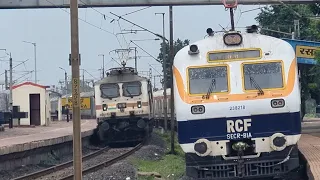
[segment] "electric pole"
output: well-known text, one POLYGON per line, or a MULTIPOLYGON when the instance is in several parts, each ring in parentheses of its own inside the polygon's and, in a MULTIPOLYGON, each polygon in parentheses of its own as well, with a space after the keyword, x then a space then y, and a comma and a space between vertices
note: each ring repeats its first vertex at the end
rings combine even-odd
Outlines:
MULTIPOLYGON (((170 81, 171 87, 170 103, 171 107, 171 143, 171 153, 173 154, 175 153, 174 146, 174 120, 175 116, 174 105, 174 94, 173 77, 173 71, 171 71, 171 83, 170 81)), ((172 68, 174 56, 173 36, 173 8, 171 5, 169 8, 169 12, 170 30, 170 68, 172 68)))
POLYGON ((137 52, 136 47, 134 47, 135 53, 135 68, 136 72, 138 72, 137 67, 137 52))
POLYGON ((8 81, 7 70, 5 70, 5 90, 6 90, 10 89, 8 87, 8 81))
POLYGON ((10 87, 9 102, 9 110, 11 113, 11 115, 9 123, 9 128, 13 128, 13 98, 12 94, 13 78, 12 80, 13 76, 12 78, 13 74, 12 59, 11 52, 10 54, 9 64, 10 68, 9 66, 10 70, 10 82, 9 87, 10 85, 9 89, 10 87))
POLYGON ((35 42, 21 41, 25 43, 32 44, 34 47, 34 54, 35 68, 34 72, 35 74, 35 82, 33 82, 37 84, 37 63, 36 50, 37 52, 36 47, 36 43, 35 42))
POLYGON ((81 137, 81 133, 80 110, 80 100, 79 85, 80 67, 79 46, 79 42, 78 7, 78 0, 70 0, 70 10, 71 32, 71 55, 72 77, 72 88, 73 110, 73 162, 74 176, 74 180, 82 180, 82 156, 81 137))
POLYGON ((164 91, 163 93, 164 97, 164 104, 163 102, 164 108, 164 130, 167 131, 168 122, 167 111, 167 91, 166 93, 167 85, 167 69, 166 64, 168 60, 165 56, 166 56, 165 53, 166 53, 165 50, 166 45, 165 38, 165 24, 164 19, 165 13, 155 13, 155 15, 160 14, 162 14, 163 20, 163 34, 162 36, 163 44, 162 48, 163 60, 162 64, 163 68, 164 84, 163 83, 164 91))
POLYGON ((106 77, 105 76, 105 68, 104 61, 105 63, 104 58, 105 55, 104 54, 100 54, 97 56, 102 56, 103 57, 102 66, 102 78, 106 77))
POLYGON ((82 87, 82 92, 85 92, 85 83, 84 74, 85 70, 83 68, 82 71, 83 69, 82 81, 82 85, 83 89, 82 87))
MULTIPOLYGON (((68 84, 67 77, 67 73, 65 70, 65 84, 66 98, 66 103, 68 110, 67 112, 69 112, 69 108, 71 107, 69 107, 68 92, 68 84)), ((67 115, 67 122, 69 122, 69 113, 65 114, 67 115)))

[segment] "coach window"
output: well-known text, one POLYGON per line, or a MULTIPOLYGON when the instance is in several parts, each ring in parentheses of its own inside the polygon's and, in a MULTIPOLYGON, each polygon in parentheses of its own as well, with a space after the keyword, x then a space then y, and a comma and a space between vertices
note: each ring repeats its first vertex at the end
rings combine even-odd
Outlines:
POLYGON ((114 83, 116 84, 102 84, 100 85, 101 95, 102 98, 115 98, 120 96, 119 88, 118 84, 114 83))
POLYGON ((243 64, 244 82, 244 86, 245 90, 255 90, 260 88, 263 89, 271 89, 282 88, 284 87, 283 83, 284 79, 283 80, 282 63, 280 62, 269 62, 265 63, 243 64))
POLYGON ((189 93, 192 94, 200 94, 223 93, 228 92, 228 67, 226 66, 214 66, 212 67, 189 68, 188 70, 189 78, 189 93))
POLYGON ((141 82, 137 81, 135 82, 129 82, 123 83, 122 88, 123 92, 123 96, 128 97, 138 96, 141 95, 141 82))

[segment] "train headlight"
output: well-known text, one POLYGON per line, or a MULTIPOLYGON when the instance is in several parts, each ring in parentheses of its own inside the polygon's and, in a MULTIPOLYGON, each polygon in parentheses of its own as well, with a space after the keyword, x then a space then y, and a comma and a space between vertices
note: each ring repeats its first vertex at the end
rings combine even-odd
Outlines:
POLYGON ((193 44, 194 45, 190 45, 190 47, 188 48, 190 48, 188 52, 190 55, 194 54, 198 54, 199 52, 198 46, 193 44))
POLYGON ((283 99, 275 99, 271 100, 271 107, 274 108, 281 108, 285 106, 285 100, 283 99))
POLYGON ((200 156, 206 156, 210 154, 212 148, 211 147, 210 142, 206 139, 200 139, 196 141, 194 145, 194 149, 197 155, 200 156))
POLYGON ((107 104, 103 104, 102 107, 103 111, 107 111, 108 107, 107 104))
POLYGON ((192 106, 191 109, 191 113, 194 114, 201 114, 205 113, 205 107, 202 105, 195 105, 197 106, 192 106))
POLYGON ((223 36, 224 43, 228 46, 233 46, 240 45, 242 42, 242 38, 241 34, 237 33, 228 33, 223 36))
POLYGON ((271 136, 270 141, 271 148, 275 150, 276 151, 281 151, 285 149, 287 145, 287 141, 285 135, 281 133, 276 133, 271 136))
POLYGON ((142 107, 141 101, 137 101, 137 107, 140 108, 142 107))

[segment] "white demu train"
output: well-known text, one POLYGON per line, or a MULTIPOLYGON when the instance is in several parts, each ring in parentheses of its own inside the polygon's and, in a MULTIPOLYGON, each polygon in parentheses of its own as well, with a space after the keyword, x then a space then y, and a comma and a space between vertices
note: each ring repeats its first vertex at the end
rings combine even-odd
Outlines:
POLYGON ((185 47, 176 54, 173 66, 174 88, 174 102, 177 121, 179 142, 186 155, 186 163, 187 175, 200 179, 204 178, 219 179, 229 179, 241 177, 249 177, 253 178, 265 176, 274 176, 291 171, 299 166, 298 150, 296 146, 301 134, 300 109, 300 93, 295 53, 290 44, 280 39, 256 33, 256 26, 251 26, 246 34, 235 31, 229 31, 215 35, 209 27, 207 31, 209 36, 202 40, 194 42, 191 46, 185 47))

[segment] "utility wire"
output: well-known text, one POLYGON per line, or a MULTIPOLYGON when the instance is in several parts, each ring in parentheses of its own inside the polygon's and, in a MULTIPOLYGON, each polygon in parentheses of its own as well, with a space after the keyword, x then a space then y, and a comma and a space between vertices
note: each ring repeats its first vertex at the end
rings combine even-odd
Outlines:
POLYGON ((159 75, 162 75, 162 73, 161 73, 155 68, 150 64, 148 63, 150 67, 156 71, 159 75))
POLYGON ((121 15, 121 17, 126 16, 130 14, 131 14, 144 10, 149 8, 153 6, 149 6, 144 8, 143 8, 130 12, 123 15, 121 15))
MULTIPOLYGON (((117 40, 120 46, 121 46, 121 44, 119 40, 115 34, 107 30, 97 26, 98 25, 95 25, 83 19, 78 17, 78 19, 94 27, 103 31, 116 37, 117 40)), ((45 0, 54 6, 69 14, 71 13, 66 10, 62 8, 61 8, 55 4, 48 0, 45 0)))
MULTIPOLYGON (((113 18, 110 17, 103 13, 92 7, 89 7, 98 13, 101 14, 105 21, 106 19, 107 18, 112 20, 113 18)), ((81 0, 79 0, 79 1, 88 6, 90 6, 81 0)))
POLYGON ((85 69, 84 70, 86 73, 87 71, 87 75, 88 74, 93 78, 97 80, 99 79, 97 78, 96 78, 90 73, 85 69))
POLYGON ((31 71, 26 73, 22 75, 18 78, 13 81, 16 81, 20 79, 33 72, 34 70, 31 71))
POLYGON ((111 12, 110 11, 111 14, 119 18, 119 19, 123 19, 125 21, 138 27, 150 33, 155 35, 156 36, 162 38, 160 39, 165 39, 167 41, 169 40, 159 34, 153 32, 141 26, 126 19, 121 16, 115 14, 111 12))
MULTIPOLYGON (((30 59, 28 59, 24 61, 13 67, 11 68, 13 69, 17 67, 22 64, 23 64, 27 61, 30 59)), ((5 74, 5 72, 1 74, 0 75, 0 76, 4 74, 5 74)))
POLYGON ((134 44, 147 54, 157 61, 157 62, 161 63, 161 61, 160 60, 156 58, 145 50, 135 43, 136 42, 131 41, 129 42, 134 44))

